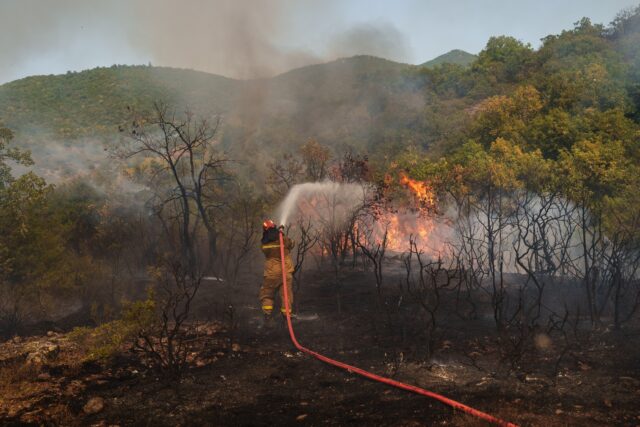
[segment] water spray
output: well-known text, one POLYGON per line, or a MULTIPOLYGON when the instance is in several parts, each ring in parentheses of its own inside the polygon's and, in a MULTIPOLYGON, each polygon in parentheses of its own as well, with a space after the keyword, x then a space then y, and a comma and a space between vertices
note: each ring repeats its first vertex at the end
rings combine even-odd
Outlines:
POLYGON ((339 183, 327 180, 322 182, 311 182, 299 184, 292 187, 278 209, 277 212, 280 224, 288 226, 291 216, 298 207, 298 200, 302 197, 307 196, 322 197, 329 201, 330 207, 335 209, 337 207, 348 210, 355 207, 366 193, 366 187, 360 184, 348 183, 339 183))

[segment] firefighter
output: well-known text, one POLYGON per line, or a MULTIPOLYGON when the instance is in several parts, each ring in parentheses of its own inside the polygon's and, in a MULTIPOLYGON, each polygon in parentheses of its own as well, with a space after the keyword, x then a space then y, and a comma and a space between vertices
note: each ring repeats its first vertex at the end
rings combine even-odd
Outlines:
MULTIPOLYGON (((273 325, 273 312, 275 293, 279 289, 281 305, 281 312, 284 316, 286 312, 284 296, 284 289, 282 285, 282 270, 280 246, 279 234, 284 227, 277 228, 275 224, 272 220, 265 220, 263 224, 262 250, 266 258, 264 269, 264 279, 259 294, 260 299, 264 316, 264 324, 268 327, 273 325)), ((292 282, 293 264, 291 259, 290 252, 294 245, 293 241, 283 234, 285 265, 287 276, 287 290, 290 307, 292 307, 293 301, 292 282)))

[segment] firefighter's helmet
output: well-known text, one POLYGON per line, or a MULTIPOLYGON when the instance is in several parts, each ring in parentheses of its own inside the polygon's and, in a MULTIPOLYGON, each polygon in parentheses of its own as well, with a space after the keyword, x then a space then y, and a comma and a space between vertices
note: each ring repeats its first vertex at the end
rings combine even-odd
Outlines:
POLYGON ((263 230, 266 231, 272 228, 276 228, 276 224, 270 219, 268 219, 263 222, 263 230))

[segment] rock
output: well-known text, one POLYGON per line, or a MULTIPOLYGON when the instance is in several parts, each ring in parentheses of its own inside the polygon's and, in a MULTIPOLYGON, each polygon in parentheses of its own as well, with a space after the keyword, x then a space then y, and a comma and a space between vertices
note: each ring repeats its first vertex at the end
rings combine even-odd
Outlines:
POLYGON ((85 386, 81 381, 77 380, 72 380, 66 387, 64 391, 64 395, 67 396, 72 397, 77 396, 84 391, 85 387, 85 386))
POLYGON ((26 364, 29 365, 36 366, 43 365, 46 360, 41 353, 37 352, 33 352, 35 353, 29 353, 27 356, 26 360, 26 364))
POLYGON ((36 346, 36 347, 27 354, 26 359, 27 364, 36 366, 38 365, 42 365, 49 361, 54 360, 58 356, 60 349, 59 345, 50 342, 46 342, 36 346))
POLYGON ((88 415, 100 413, 104 408, 104 399, 100 397, 93 397, 84 405, 83 409, 84 413, 88 415))
POLYGON ((583 371, 586 371, 591 369, 591 366, 585 362, 579 361, 578 360, 578 364, 579 368, 583 371))
POLYGON ((51 375, 49 373, 43 372, 45 373, 42 373, 37 376, 37 380, 40 381, 47 381, 51 379, 51 375))
POLYGON ((52 343, 47 344, 45 347, 47 357, 56 356, 58 355, 60 350, 60 346, 56 344, 52 343))
POLYGON ((552 341, 548 334, 542 333, 538 333, 534 338, 534 344, 537 349, 543 351, 550 350, 552 347, 552 341))

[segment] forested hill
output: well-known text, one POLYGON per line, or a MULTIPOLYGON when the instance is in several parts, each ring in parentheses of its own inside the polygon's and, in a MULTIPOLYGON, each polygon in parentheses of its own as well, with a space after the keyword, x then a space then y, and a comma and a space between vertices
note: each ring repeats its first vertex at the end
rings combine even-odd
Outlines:
POLYGON ((0 86, 0 119, 20 137, 28 139, 46 137, 69 140, 76 138, 114 133, 129 115, 128 107, 147 111, 154 101, 163 101, 180 110, 187 108, 204 115, 222 114, 231 140, 241 134, 255 135, 258 129, 264 138, 286 138, 292 130, 301 143, 311 136, 328 139, 346 138, 362 147, 369 137, 371 121, 385 114, 389 103, 395 102, 402 110, 410 109, 414 117, 422 107, 422 96, 407 81, 416 79, 411 74, 412 66, 367 56, 359 56, 293 70, 271 79, 241 81, 196 71, 146 66, 115 66, 53 76, 34 76, 0 86))
POLYGON ((237 153, 268 152, 271 156, 294 151, 311 137, 338 153, 348 148, 367 152, 373 157, 390 160, 410 148, 433 155, 443 155, 470 139, 486 144, 501 136, 530 149, 540 149, 545 156, 553 157, 582 139, 624 139, 634 144, 640 109, 640 37, 637 10, 623 13, 609 26, 594 24, 585 18, 569 30, 545 38, 537 50, 511 37, 492 37, 470 66, 443 61, 435 66, 413 66, 368 56, 358 56, 300 68, 269 79, 242 81, 195 71, 143 66, 116 66, 63 75, 31 77, 0 86, 0 120, 17 135, 14 141, 35 144, 53 138, 71 144, 79 137, 113 135, 128 117, 127 105, 141 111, 149 109, 153 101, 165 101, 180 111, 187 107, 200 115, 223 114, 224 147, 237 153))
POLYGON ((462 50, 455 49, 426 62, 420 66, 431 68, 445 63, 450 64, 465 66, 469 66, 477 59, 477 55, 474 55, 462 50))
POLYGON ((223 110, 228 107, 239 82, 223 77, 195 71, 143 66, 114 66, 107 68, 98 68, 81 72, 69 72, 64 75, 35 76, 0 85, 0 115, 6 124, 18 134, 42 133, 59 137, 71 138, 117 131, 117 127, 127 116, 127 106, 143 110, 156 101, 173 102, 190 96, 193 100, 207 100, 210 104, 223 110))

